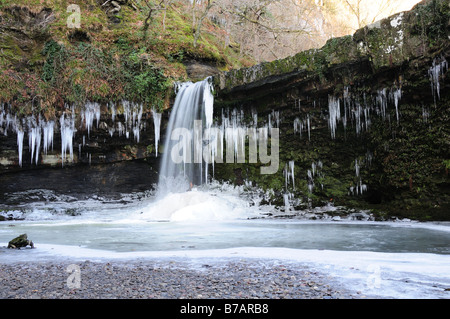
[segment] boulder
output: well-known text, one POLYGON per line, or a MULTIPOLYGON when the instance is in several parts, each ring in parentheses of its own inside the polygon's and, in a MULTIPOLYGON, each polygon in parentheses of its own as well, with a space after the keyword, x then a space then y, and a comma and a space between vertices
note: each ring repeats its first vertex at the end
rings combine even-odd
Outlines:
POLYGON ((28 245, 32 247, 30 248, 34 248, 34 245, 32 241, 27 239, 27 234, 23 234, 11 240, 8 244, 8 248, 12 248, 19 249, 22 247, 27 247, 28 245))

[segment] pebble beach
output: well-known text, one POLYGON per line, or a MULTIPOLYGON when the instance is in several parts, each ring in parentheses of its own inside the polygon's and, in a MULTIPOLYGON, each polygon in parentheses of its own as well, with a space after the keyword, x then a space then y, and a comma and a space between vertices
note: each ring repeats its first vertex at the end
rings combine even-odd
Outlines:
POLYGON ((262 261, 252 260, 248 261, 236 260, 209 263, 201 261, 192 262, 179 260, 173 261, 159 261, 155 260, 98 262, 85 260, 80 262, 61 261, 55 262, 49 261, 41 262, 0 264, 0 299, 7 299, 206 299, 362 299, 367 297, 355 292, 346 291, 340 287, 326 274, 318 273, 302 266, 291 264, 284 265, 274 261, 262 261))

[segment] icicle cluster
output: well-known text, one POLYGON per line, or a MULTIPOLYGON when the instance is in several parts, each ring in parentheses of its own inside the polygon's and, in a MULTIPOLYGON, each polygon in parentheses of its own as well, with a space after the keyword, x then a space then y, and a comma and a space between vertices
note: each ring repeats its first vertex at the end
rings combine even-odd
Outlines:
MULTIPOLYGON (((309 170, 308 168, 307 173, 307 183, 309 192, 312 193, 315 186, 315 182, 314 180, 315 176, 323 177, 323 173, 321 171, 323 167, 323 162, 320 160, 316 161, 318 162, 313 162, 311 165, 311 169, 309 170)), ((323 188, 323 184, 321 184, 322 189, 323 188)))
MULTIPOLYGON (((81 109, 77 109, 73 106, 65 105, 66 112, 56 121, 44 119, 41 115, 30 115, 19 119, 16 115, 12 115, 10 104, 4 103, 0 103, 0 130, 5 136, 10 132, 17 134, 18 161, 20 166, 22 166, 23 160, 23 146, 25 135, 28 137, 28 147, 32 164, 39 165, 41 151, 46 155, 49 150, 53 150, 53 141, 55 133, 59 130, 61 134, 61 152, 62 166, 69 161, 73 163, 73 140, 77 129, 75 123, 78 122, 76 116, 79 116, 80 127, 78 129, 87 131, 88 138, 90 138, 90 134, 94 125, 98 128, 100 123, 101 111, 99 103, 87 101, 81 109)), ((139 143, 140 139, 140 132, 145 125, 141 123, 143 114, 143 108, 142 104, 132 103, 128 101, 122 101, 123 109, 123 121, 115 121, 118 114, 115 103, 108 103, 113 124, 107 128, 111 138, 116 132, 120 136, 124 135, 129 139, 131 131, 135 141, 139 143)), ((154 118, 156 143, 156 148, 159 140, 159 134, 161 118, 161 114, 156 113, 154 118)), ((81 156, 82 146, 86 145, 86 138, 83 134, 83 143, 78 146, 79 157, 81 156)))
MULTIPOLYGON (((400 120, 399 101, 401 100, 402 94, 401 88, 393 88, 389 90, 385 88, 378 90, 376 96, 372 99, 372 103, 369 102, 365 94, 359 97, 353 97, 348 87, 345 87, 343 94, 343 111, 341 107, 340 99, 333 96, 329 96, 328 105, 328 109, 329 113, 328 118, 328 124, 332 139, 336 139, 336 131, 339 122, 342 122, 345 130, 347 127, 349 122, 354 125, 356 134, 358 137, 364 130, 368 131, 371 124, 371 113, 375 112, 379 116, 381 116, 383 120, 390 119, 387 109, 389 104, 393 105, 395 109, 397 124, 400 120)), ((303 124, 298 121, 294 123, 294 131, 296 132, 303 128, 303 124)))
POLYGON ((82 122, 85 122, 85 126, 88 132, 88 137, 90 137, 90 130, 92 129, 94 118, 95 116, 97 123, 97 127, 98 127, 100 119, 100 106, 98 103, 94 102, 87 102, 85 105, 84 110, 85 111, 81 113, 82 118, 82 122))
POLYGON ((307 132, 308 134, 308 138, 310 141, 311 137, 311 123, 309 113, 304 120, 300 120, 297 116, 294 121, 294 134, 299 133, 300 137, 302 137, 302 132, 307 132))
MULTIPOLYGON (((349 189, 349 194, 352 195, 361 195, 367 191, 367 185, 362 183, 362 179, 360 175, 360 171, 361 163, 358 159, 355 159, 355 165, 354 163, 355 169, 355 175, 358 180, 356 186, 351 186, 349 189)), ((371 154, 370 156, 370 161, 371 159, 371 154)))
POLYGON ((18 160, 19 166, 22 166, 23 158, 23 145, 25 133, 28 133, 28 143, 31 157, 30 162, 38 166, 39 160, 39 155, 41 151, 41 145, 44 153, 47 154, 50 147, 53 148, 53 142, 55 122, 53 121, 47 121, 40 116, 31 115, 20 120, 14 115, 13 117, 7 110, 10 105, 2 104, 0 111, 0 128, 3 128, 4 135, 7 136, 9 130, 17 134, 18 160))
POLYGON ((141 122, 143 111, 143 105, 124 100, 122 103, 123 108, 123 112, 125 119, 124 127, 121 127, 122 131, 124 128, 126 137, 129 138, 130 131, 133 132, 134 139, 139 143, 140 138, 141 122))

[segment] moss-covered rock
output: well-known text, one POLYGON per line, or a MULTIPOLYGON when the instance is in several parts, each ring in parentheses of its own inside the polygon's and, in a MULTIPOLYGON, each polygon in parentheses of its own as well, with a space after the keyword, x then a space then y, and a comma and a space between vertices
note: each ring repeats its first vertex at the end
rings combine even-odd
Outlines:
POLYGON ((32 241, 28 239, 27 234, 22 234, 15 238, 10 241, 9 241, 7 249, 8 248, 20 249, 20 248, 29 246, 34 249, 34 245, 32 241))

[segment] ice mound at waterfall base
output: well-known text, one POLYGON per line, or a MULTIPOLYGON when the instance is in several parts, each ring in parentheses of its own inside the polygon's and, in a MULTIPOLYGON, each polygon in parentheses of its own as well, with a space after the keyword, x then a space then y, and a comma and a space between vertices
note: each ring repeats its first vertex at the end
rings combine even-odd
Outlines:
POLYGON ((139 219, 153 221, 201 221, 246 219, 260 213, 257 209, 252 209, 247 201, 236 195, 236 191, 210 188, 204 187, 194 188, 190 191, 174 193, 168 193, 162 196, 157 196, 154 201, 142 209, 139 215, 139 219))

